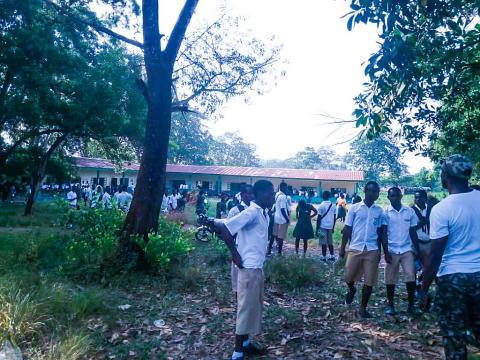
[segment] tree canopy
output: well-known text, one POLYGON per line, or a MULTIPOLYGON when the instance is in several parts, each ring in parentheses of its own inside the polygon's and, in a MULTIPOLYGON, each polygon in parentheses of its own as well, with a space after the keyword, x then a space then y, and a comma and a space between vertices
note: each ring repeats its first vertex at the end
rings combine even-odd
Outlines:
POLYGON ((364 69, 368 79, 363 92, 356 97, 357 109, 353 112, 358 126, 368 126, 370 138, 375 134, 387 132, 393 133, 401 131, 404 146, 411 150, 419 150, 430 155, 434 160, 455 152, 467 153, 479 164, 480 112, 478 106, 480 102, 480 43, 479 2, 466 0, 404 0, 352 0, 347 26, 350 30, 357 23, 375 23, 380 29, 380 49, 369 58, 364 69))

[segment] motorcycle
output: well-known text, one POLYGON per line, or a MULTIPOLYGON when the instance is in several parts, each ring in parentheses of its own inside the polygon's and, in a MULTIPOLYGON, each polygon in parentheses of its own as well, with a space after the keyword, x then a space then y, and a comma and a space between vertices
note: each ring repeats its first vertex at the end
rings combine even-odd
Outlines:
POLYGON ((195 235, 196 240, 202 242, 209 242, 215 237, 214 218, 210 218, 208 217, 204 214, 199 214, 197 218, 197 222, 199 226, 197 228, 195 235))

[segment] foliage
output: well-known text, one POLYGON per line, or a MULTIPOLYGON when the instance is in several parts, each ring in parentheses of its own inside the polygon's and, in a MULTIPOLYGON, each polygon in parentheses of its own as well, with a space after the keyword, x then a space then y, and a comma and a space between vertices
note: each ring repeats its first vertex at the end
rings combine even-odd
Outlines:
POLYGON ((368 126, 370 135, 381 132, 393 132, 399 123, 404 145, 411 149, 427 151, 434 160, 456 152, 468 154, 478 163, 480 159, 479 152, 480 113, 478 107, 480 100, 480 40, 479 1, 459 0, 451 1, 443 0, 403 1, 351 0, 352 11, 347 24, 350 30, 356 22, 370 22, 379 25, 381 43, 378 51, 370 57, 364 71, 369 79, 365 86, 365 91, 356 98, 358 108, 353 112, 358 126, 368 126))
POLYGON ((321 146, 316 150, 311 147, 306 147, 305 149, 298 152, 292 158, 288 158, 284 160, 278 160, 274 159, 261 161, 261 165, 264 167, 273 168, 289 168, 312 169, 322 169, 337 170, 346 168, 342 157, 335 152, 332 148, 321 146))
POLYGON ((265 272, 267 275, 266 280, 284 290, 289 290, 289 291, 314 285, 318 285, 322 283, 321 281, 323 270, 320 263, 310 258, 287 257, 283 258, 276 258, 266 263, 265 272))
POLYGON ((363 170, 365 173, 365 180, 368 181, 370 180, 379 181, 381 176, 390 176, 397 179, 406 172, 406 167, 401 160, 401 151, 393 139, 385 135, 373 139, 369 139, 365 137, 357 139, 351 144, 351 148, 349 152, 345 157, 345 162, 351 166, 354 170, 363 170))
POLYGON ((67 248, 67 262, 65 265, 65 270, 86 278, 99 275, 102 270, 103 263, 113 252, 117 245, 119 233, 122 227, 125 215, 122 211, 114 208, 108 209, 98 208, 89 208, 84 211, 74 211, 73 225, 76 227, 75 235, 69 240, 67 248))
POLYGON ((228 132, 211 142, 209 149, 209 158, 211 163, 222 166, 234 166, 255 167, 259 166, 260 161, 256 153, 256 146, 245 142, 242 137, 237 134, 228 132))
POLYGON ((193 237, 192 233, 184 230, 181 227, 178 223, 161 218, 159 221, 159 226, 157 234, 150 234, 146 243, 142 240, 138 239, 136 240, 145 252, 151 266, 154 271, 164 274, 171 270, 172 264, 180 262, 194 249, 191 240, 193 237))

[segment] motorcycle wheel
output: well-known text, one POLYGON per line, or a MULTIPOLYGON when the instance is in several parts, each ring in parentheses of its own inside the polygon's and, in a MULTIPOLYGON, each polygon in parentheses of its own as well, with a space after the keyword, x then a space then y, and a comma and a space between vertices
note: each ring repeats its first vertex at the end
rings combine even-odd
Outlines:
POLYGON ((207 229, 202 227, 203 228, 200 228, 196 231, 195 236, 196 240, 202 242, 209 242, 211 239, 210 234, 207 229))

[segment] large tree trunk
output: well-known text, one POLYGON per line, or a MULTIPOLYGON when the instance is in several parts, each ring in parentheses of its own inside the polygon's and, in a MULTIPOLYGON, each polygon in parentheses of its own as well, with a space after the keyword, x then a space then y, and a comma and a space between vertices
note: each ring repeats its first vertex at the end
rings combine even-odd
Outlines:
MULTIPOLYGON (((139 250, 130 240, 130 235, 140 235, 147 240, 149 232, 156 232, 158 228, 158 220, 165 186, 166 168, 171 122, 172 96, 172 74, 177 54, 198 0, 186 0, 166 47, 163 52, 160 46, 161 42, 158 19, 158 0, 143 0, 142 6, 144 43, 143 48, 147 79, 147 90, 145 94, 148 104, 145 144, 132 203, 123 228, 120 244, 122 251, 139 250)), ((142 266, 146 264, 138 264, 142 266)))
POLYGON ((67 138, 68 134, 63 134, 56 139, 49 149, 41 158, 32 176, 31 192, 28 197, 24 213, 24 215, 31 215, 36 197, 42 181, 45 176, 46 167, 49 159, 54 152, 63 142, 67 138))

